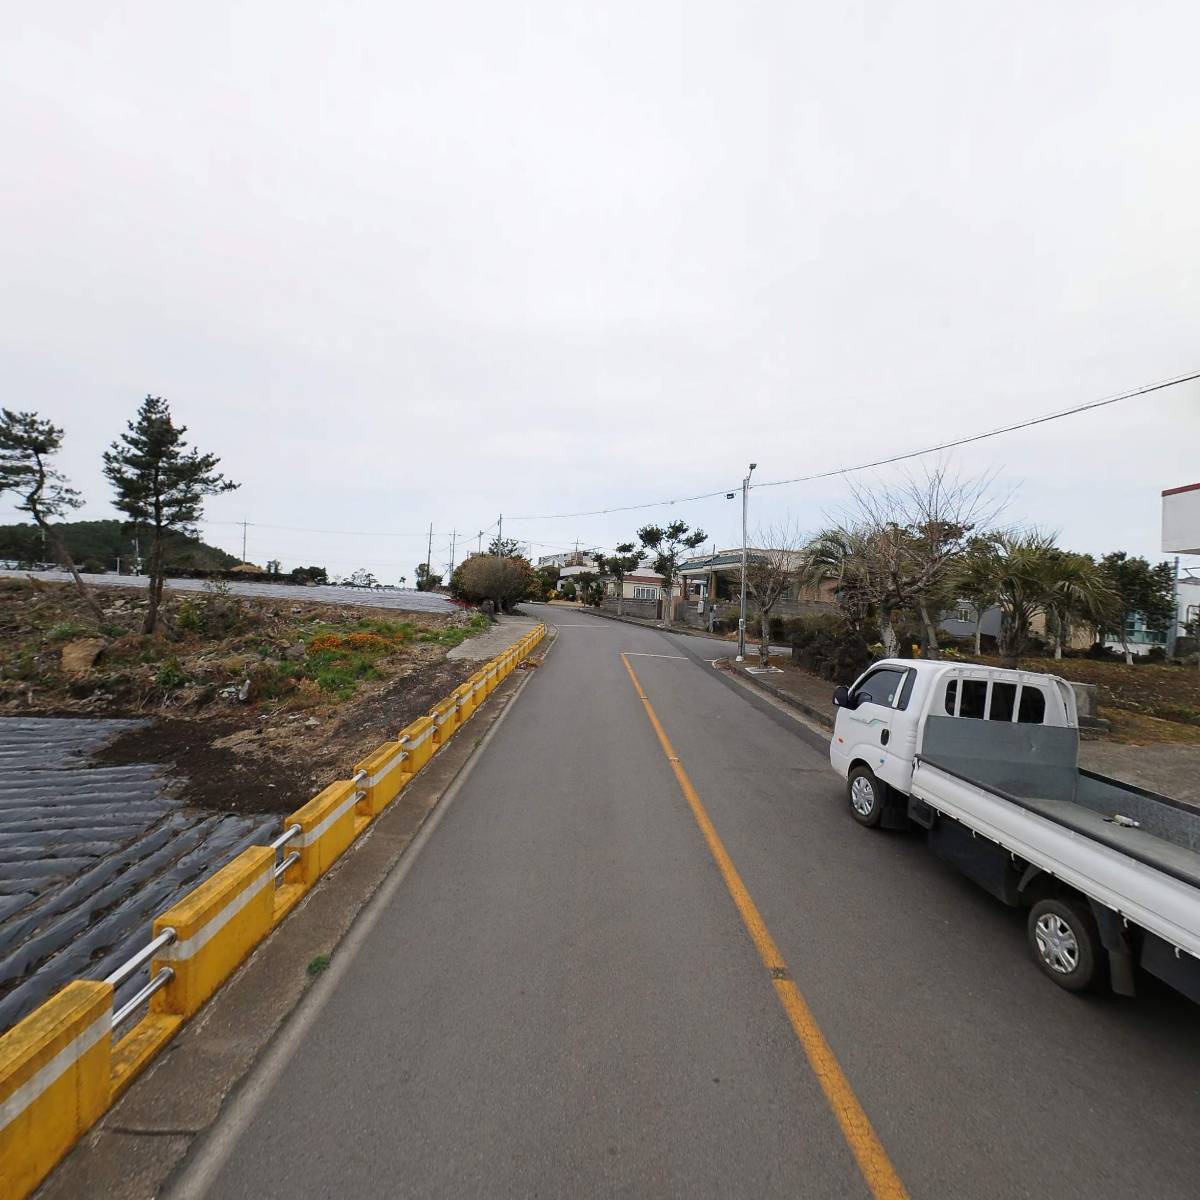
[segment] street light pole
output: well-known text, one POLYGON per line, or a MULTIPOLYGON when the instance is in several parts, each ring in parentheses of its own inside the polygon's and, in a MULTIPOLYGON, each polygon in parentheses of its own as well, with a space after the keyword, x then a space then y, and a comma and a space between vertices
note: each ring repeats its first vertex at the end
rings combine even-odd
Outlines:
POLYGON ((745 656, 747 601, 747 567, 748 563, 747 538, 748 493, 751 474, 758 464, 750 463, 748 473, 742 484, 742 548, 740 602, 737 661, 744 661, 745 656))

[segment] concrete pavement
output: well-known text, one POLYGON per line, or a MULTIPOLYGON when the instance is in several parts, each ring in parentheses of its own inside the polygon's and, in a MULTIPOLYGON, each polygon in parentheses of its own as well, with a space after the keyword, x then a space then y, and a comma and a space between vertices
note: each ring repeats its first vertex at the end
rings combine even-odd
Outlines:
POLYGON ((295 1016, 293 1033, 265 1055, 234 1112, 191 1154, 173 1196, 868 1196, 864 1175, 749 936, 619 655, 624 650, 697 795, 898 1177, 912 1196, 1192 1197, 1200 1170, 1200 1035, 1195 1007, 1151 983, 1137 1002, 1068 996, 1047 983, 1025 958, 1022 920, 933 858, 915 837, 867 832, 850 821, 819 737, 709 665, 692 639, 530 605, 560 630, 553 651, 495 734, 419 857, 295 1016))

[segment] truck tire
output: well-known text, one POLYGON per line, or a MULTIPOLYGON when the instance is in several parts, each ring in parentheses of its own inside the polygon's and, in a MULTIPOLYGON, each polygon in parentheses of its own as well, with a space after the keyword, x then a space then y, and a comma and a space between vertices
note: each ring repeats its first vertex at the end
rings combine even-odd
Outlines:
POLYGON ((847 796, 851 815, 860 824, 868 828, 877 828, 882 820, 886 797, 886 785, 876 777, 869 767, 859 766, 850 771, 847 781, 847 796))
POLYGON ((1079 992, 1093 988, 1101 975, 1102 945, 1095 919, 1086 901, 1071 897, 1055 896, 1040 900, 1030 909, 1027 930, 1030 950, 1037 965, 1054 983, 1068 991, 1079 992))

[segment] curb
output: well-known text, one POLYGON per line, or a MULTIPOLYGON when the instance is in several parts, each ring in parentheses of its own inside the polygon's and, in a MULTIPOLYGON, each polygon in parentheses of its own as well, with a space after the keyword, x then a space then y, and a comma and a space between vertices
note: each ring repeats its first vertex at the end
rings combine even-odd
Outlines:
MULTIPOLYGON (((362 847, 366 857, 388 839, 378 834, 378 823, 402 792, 436 792, 421 820, 435 805, 476 748, 453 736, 547 635, 546 625, 539 625, 478 669, 468 681, 353 768, 352 777, 336 781, 283 821, 283 832, 269 845, 248 848, 153 919, 153 941, 105 981, 74 980, 0 1037, 0 1170, 5 1200, 30 1196, 78 1140, 121 1100, 127 1088, 192 1021, 197 1027, 216 1022, 207 1001, 237 977, 246 960, 303 940, 286 918, 296 906, 327 890, 320 885, 352 846, 362 847), (149 959, 151 981, 116 1014, 112 1008, 116 983, 149 959), (117 1023, 136 1014, 148 999, 149 1008, 118 1037, 117 1023)), ((157 1113, 140 1129, 115 1129, 124 1136, 151 1133, 161 1147, 186 1139, 205 1123, 194 1114, 169 1122, 169 1139, 157 1126, 166 1112, 201 1105, 207 1097, 188 1085, 161 1099, 157 1113)), ((136 1178, 113 1180, 113 1195, 129 1196, 136 1178)), ((501 718, 508 706, 490 708, 474 731, 501 718)), ((245 1044, 247 1030, 262 1027, 253 1019, 241 1021, 235 1037, 245 1044)), ((522 685, 504 690, 508 700, 520 692, 522 685)), ((403 815, 415 805, 394 805, 403 815)))
POLYGON ((758 677, 750 675, 744 667, 731 662, 730 669, 752 686, 763 690, 806 716, 832 732, 834 723, 832 718, 824 711, 798 698, 790 692, 764 681, 758 677))

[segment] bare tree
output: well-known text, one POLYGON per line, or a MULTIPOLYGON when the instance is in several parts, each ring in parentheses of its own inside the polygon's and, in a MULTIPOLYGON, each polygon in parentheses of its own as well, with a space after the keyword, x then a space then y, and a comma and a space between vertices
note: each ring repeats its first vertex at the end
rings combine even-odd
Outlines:
POLYGON ((761 635, 760 646, 760 660, 763 666, 768 665, 770 646, 769 629, 771 612, 790 587, 799 583, 799 573, 805 539, 789 521, 757 531, 754 538, 754 548, 747 557, 746 580, 748 590, 753 594, 759 610, 761 635))
POLYGON ((886 656, 895 656, 899 646, 893 623, 896 612, 907 609, 919 620, 927 656, 938 658, 937 616, 954 599, 955 563, 963 556, 976 529, 993 521, 1003 506, 991 496, 991 477, 964 481, 939 466, 928 470, 923 477, 910 477, 898 486, 872 489, 855 485, 848 517, 813 540, 804 554, 803 575, 810 584, 832 579, 838 586, 840 603, 859 612, 860 623, 874 618, 886 656))

